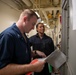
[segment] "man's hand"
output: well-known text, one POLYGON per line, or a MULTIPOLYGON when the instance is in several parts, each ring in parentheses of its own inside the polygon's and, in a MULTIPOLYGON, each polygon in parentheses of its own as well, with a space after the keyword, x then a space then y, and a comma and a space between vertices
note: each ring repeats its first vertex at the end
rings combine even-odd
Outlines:
POLYGON ((43 58, 47 57, 46 56, 45 53, 42 52, 38 50, 35 50, 31 51, 32 55, 31 53, 32 57, 33 57, 37 55, 43 58))
POLYGON ((32 72, 40 72, 44 67, 45 61, 40 61, 39 59, 36 59, 32 60, 33 61, 29 64, 32 66, 31 69, 32 67, 31 71, 26 74, 27 75, 28 75, 32 74, 32 72))
POLYGON ((38 50, 36 50, 37 55, 38 55, 44 58, 47 56, 42 52, 38 50))
POLYGON ((34 65, 33 66, 34 72, 40 72, 44 67, 45 61, 41 61, 37 59, 34 59, 30 64, 34 65))

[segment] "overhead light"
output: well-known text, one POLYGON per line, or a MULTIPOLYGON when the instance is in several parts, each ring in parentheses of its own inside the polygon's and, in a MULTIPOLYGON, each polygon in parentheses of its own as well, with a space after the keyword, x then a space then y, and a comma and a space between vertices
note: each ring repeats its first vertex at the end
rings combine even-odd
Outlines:
POLYGON ((37 13, 39 12, 34 12, 36 13, 39 18, 41 16, 37 13))
POLYGON ((44 21, 41 21, 41 23, 44 23, 44 21))

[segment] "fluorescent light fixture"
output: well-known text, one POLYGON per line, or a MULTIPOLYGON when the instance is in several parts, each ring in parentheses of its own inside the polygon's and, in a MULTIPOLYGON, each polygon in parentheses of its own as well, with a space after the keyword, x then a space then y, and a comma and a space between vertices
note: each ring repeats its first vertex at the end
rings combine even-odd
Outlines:
POLYGON ((39 18, 41 16, 37 13, 39 12, 34 12, 36 13, 39 18))
POLYGON ((41 23, 44 23, 44 21, 41 21, 41 23))

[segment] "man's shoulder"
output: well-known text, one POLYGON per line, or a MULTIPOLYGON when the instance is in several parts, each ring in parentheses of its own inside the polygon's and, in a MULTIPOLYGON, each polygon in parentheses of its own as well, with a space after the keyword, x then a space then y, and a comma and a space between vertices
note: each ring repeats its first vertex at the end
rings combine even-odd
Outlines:
POLYGON ((36 35, 34 35, 29 38, 36 38, 36 35))
POLYGON ((34 42, 36 39, 36 35, 32 35, 34 36, 29 37, 29 41, 34 42))
POLYGON ((7 37, 12 37, 16 34, 15 33, 11 28, 12 27, 9 27, 6 29, 2 32, 1 31, 0 38, 4 36, 5 37, 9 36, 7 37))
POLYGON ((45 34, 45 37, 49 39, 53 39, 51 37, 45 34))

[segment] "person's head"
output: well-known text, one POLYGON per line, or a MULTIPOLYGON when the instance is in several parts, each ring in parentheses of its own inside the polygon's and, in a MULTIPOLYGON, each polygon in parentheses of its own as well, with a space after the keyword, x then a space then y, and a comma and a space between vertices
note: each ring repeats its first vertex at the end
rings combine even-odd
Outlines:
POLYGON ((27 34, 30 30, 34 29, 34 27, 37 21, 38 17, 34 11, 29 9, 25 9, 21 14, 19 20, 18 19, 17 25, 20 29, 22 32, 26 32, 27 34))
POLYGON ((36 31, 39 33, 44 34, 45 28, 44 24, 42 23, 38 23, 36 26, 36 31))

